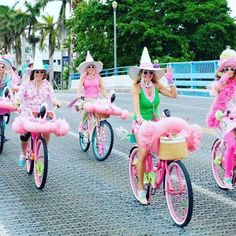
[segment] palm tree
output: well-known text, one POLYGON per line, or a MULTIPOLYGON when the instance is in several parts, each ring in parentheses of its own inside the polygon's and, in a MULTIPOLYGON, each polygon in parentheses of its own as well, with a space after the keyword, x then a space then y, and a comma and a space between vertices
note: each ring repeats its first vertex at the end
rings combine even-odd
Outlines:
POLYGON ((41 50, 44 46, 44 43, 46 39, 48 39, 49 57, 49 75, 50 83, 52 83, 53 77, 53 57, 55 49, 60 45, 59 37, 59 33, 57 27, 58 22, 54 22, 53 16, 42 16, 43 23, 38 23, 37 25, 37 29, 41 31, 40 40, 40 46, 41 50))
POLYGON ((26 14, 27 14, 29 19, 28 26, 28 35, 27 39, 30 44, 32 45, 33 57, 35 56, 35 51, 36 45, 39 41, 39 37, 36 36, 35 31, 36 33, 36 29, 35 27, 38 22, 36 17, 40 15, 40 11, 42 7, 41 1, 37 2, 33 5, 29 3, 26 1, 24 5, 25 5, 26 9, 26 14))

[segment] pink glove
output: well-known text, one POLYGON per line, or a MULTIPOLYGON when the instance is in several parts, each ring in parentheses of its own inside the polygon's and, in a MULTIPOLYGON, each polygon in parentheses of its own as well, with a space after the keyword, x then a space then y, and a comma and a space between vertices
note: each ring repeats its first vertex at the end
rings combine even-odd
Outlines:
POLYGON ((168 85, 171 85, 169 86, 174 85, 173 74, 172 72, 167 72, 165 75, 166 78, 168 82, 168 85))
POLYGON ((137 115, 137 119, 136 120, 139 125, 141 125, 143 121, 143 119, 141 115, 137 115))
POLYGON ((217 84, 220 86, 229 79, 229 77, 227 73, 224 73, 220 79, 220 80, 217 81, 217 84))

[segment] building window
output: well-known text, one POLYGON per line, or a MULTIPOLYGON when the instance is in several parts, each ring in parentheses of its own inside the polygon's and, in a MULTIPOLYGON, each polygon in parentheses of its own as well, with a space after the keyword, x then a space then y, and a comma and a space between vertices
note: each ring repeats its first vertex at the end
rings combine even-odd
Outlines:
POLYGON ((57 61, 59 66, 60 64, 61 66, 61 60, 58 59, 57 61))

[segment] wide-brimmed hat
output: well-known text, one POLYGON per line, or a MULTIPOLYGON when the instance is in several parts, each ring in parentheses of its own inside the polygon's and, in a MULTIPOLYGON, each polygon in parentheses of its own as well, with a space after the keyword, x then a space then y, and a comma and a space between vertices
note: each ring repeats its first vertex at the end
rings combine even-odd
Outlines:
POLYGON ((9 70, 12 66, 12 56, 11 58, 10 54, 7 54, 3 55, 0 59, 0 64, 4 64, 6 68, 6 70, 9 70))
POLYGON ((87 51, 86 60, 79 65, 77 69, 80 74, 84 73, 86 69, 89 65, 93 65, 97 68, 95 68, 97 73, 100 73, 102 71, 103 67, 103 63, 99 61, 94 61, 94 60, 91 55, 89 51, 87 51))
POLYGON ((44 65, 43 62, 42 57, 42 53, 38 50, 36 50, 34 60, 34 64, 32 70, 32 71, 37 70, 46 70, 44 65))
POLYGON ((163 77, 165 73, 165 69, 160 68, 151 62, 150 55, 149 57, 148 49, 145 47, 144 47, 141 58, 140 62, 140 66, 134 66, 130 67, 129 72, 128 71, 129 76, 133 79, 137 78, 138 75, 140 70, 145 70, 154 71, 154 72, 157 76, 159 78, 163 77))
POLYGON ((236 51, 232 49, 231 50, 229 46, 221 53, 220 58, 218 72, 222 72, 224 68, 228 67, 235 68, 236 68, 236 51))

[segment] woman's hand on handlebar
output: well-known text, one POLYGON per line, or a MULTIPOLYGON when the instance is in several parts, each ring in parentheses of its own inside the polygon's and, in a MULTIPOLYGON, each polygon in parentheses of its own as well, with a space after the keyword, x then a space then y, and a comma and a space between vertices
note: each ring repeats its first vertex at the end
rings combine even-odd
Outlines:
POLYGON ((136 122, 140 125, 142 124, 143 120, 142 116, 140 114, 138 115, 137 116, 136 122))

